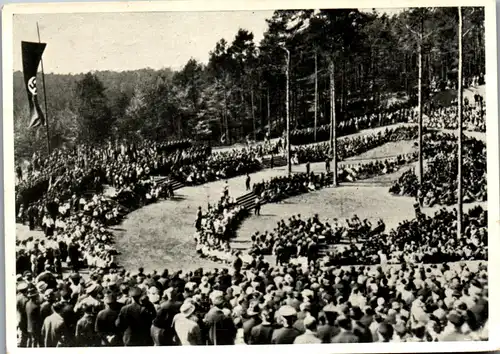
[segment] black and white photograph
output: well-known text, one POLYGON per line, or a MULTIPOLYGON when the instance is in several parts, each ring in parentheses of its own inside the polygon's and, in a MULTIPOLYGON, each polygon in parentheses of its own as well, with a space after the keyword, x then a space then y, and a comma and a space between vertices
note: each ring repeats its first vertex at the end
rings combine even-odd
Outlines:
POLYGON ((317 344, 317 352, 401 351, 494 349, 499 329, 488 295, 499 295, 494 283, 499 236, 497 63, 495 1, 482 1, 432 6, 427 2, 412 1, 398 7, 384 7, 382 1, 321 2, 267 3, 265 7, 187 2, 183 4, 123 3, 19 5, 4 9, 4 158, 7 351, 15 352, 22 348, 201 346, 238 346, 238 350, 270 350, 268 344, 317 344))

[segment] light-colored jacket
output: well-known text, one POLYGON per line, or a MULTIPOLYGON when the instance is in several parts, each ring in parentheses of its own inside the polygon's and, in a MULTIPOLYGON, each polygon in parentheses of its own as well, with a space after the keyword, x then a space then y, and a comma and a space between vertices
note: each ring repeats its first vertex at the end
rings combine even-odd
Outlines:
POLYGON ((318 344, 322 342, 314 333, 308 330, 305 330, 307 331, 303 334, 296 337, 293 344, 318 344))
POLYGON ((177 335, 177 338, 181 345, 185 346, 194 345, 203 345, 202 340, 201 331, 199 325, 194 321, 186 317, 182 314, 177 314, 173 320, 173 326, 175 331, 177 335))

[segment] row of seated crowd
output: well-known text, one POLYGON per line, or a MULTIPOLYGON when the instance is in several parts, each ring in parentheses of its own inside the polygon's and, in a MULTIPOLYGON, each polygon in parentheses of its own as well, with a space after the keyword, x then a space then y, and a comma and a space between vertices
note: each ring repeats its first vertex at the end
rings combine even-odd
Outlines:
MULTIPOLYGON (((406 195, 417 198, 421 205, 431 207, 435 205, 451 205, 457 201, 456 191, 458 183, 456 177, 458 169, 457 147, 456 138, 453 134, 434 133, 432 138, 424 143, 424 158, 427 166, 424 172, 422 185, 419 184, 414 170, 407 170, 390 188, 391 193, 399 195, 406 195)), ((486 145, 483 141, 472 138, 466 138, 463 144, 463 163, 462 172, 464 180, 464 191, 463 200, 467 203, 476 201, 481 202, 486 201, 487 195, 486 152, 486 145)))
MULTIPOLYGON (((353 134, 365 129, 369 129, 403 123, 407 123, 413 121, 416 115, 415 110, 409 107, 404 106, 402 107, 395 107, 375 113, 373 113, 358 117, 354 117, 338 122, 337 129, 337 136, 339 137, 353 134)), ((329 140, 330 132, 330 123, 317 127, 316 140, 314 138, 314 128, 309 128, 295 129, 291 131, 290 136, 291 144, 298 145, 306 144, 316 142, 320 142, 329 140)))
MULTIPOLYGON (((416 107, 411 107, 406 104, 399 104, 382 111, 340 121, 337 126, 337 137, 353 134, 365 129, 394 125, 400 123, 418 123, 418 113, 416 107)), ((457 129, 458 106, 456 98, 450 105, 446 106, 434 104, 423 113, 423 126, 430 129, 457 129)), ((485 115, 486 105, 485 101, 482 95, 476 93, 474 96, 474 102, 469 102, 469 98, 464 98, 463 113, 463 126, 465 130, 471 131, 486 132, 486 119, 485 115)), ((292 145, 299 145, 317 142, 327 141, 330 137, 330 124, 325 124, 318 127, 316 131, 316 139, 313 127, 292 130, 290 140, 292 145)))
MULTIPOLYGON (((457 100, 454 100, 450 106, 433 108, 428 111, 430 112, 424 112, 423 119, 423 125, 428 128, 449 129, 458 129, 458 109, 457 100)), ((482 132, 486 132, 486 119, 485 115, 486 105, 482 95, 476 94, 474 103, 469 102, 468 98, 464 98, 463 116, 462 121, 464 130, 482 132)), ((418 116, 412 115, 408 122, 411 123, 418 123, 418 116)))
MULTIPOLYGON (((149 177, 159 173, 172 176, 186 184, 198 184, 258 171, 263 151, 256 147, 213 154, 205 147, 183 145, 179 142, 160 147, 153 145, 112 147, 102 150, 89 148, 67 154, 56 152, 43 164, 37 156, 30 172, 19 178, 18 191, 31 191, 45 178, 45 192, 22 198, 17 211, 19 220, 44 229, 46 239, 16 240, 18 337, 20 346, 97 346, 334 343, 409 341, 485 340, 488 336, 488 300, 487 269, 481 265, 474 269, 461 264, 456 270, 444 265, 421 266, 411 264, 464 260, 487 260, 487 211, 475 208, 465 215, 463 238, 454 236, 456 211, 439 210, 434 217, 423 216, 403 223, 386 234, 383 220, 374 227, 366 220, 355 217, 343 225, 336 221, 332 225, 320 222, 319 217, 303 220, 299 216, 280 222, 275 230, 253 236, 251 251, 245 254, 231 249, 229 242, 248 211, 239 205, 225 188, 218 203, 209 206, 207 213, 199 210, 196 222, 197 251, 204 256, 232 264, 233 272, 220 268, 213 271, 146 273, 131 274, 117 267, 110 226, 118 224, 128 212, 161 197, 161 188, 149 177), (341 242, 347 238, 351 244, 343 250, 333 250, 324 257, 318 257, 320 244, 341 242), (102 195, 105 183, 117 188, 113 196, 102 195), (263 255, 276 254, 277 264, 273 266, 264 261, 263 255), (79 272, 85 267, 91 270, 90 278, 85 280, 79 272), (354 264, 383 265, 345 268, 339 266, 354 264), (72 270, 71 276, 63 275, 63 262, 72 270), (351 241, 367 239, 374 242, 359 244, 351 241), (393 263, 403 263, 402 268, 385 266, 393 263), (92 189, 91 197, 84 193, 92 189)), ((330 185, 331 181, 326 174, 302 173, 253 184, 253 191, 260 202, 275 202, 330 185)), ((411 140, 416 136, 416 128, 396 128, 363 138, 344 139, 337 150, 341 160, 390 141, 411 140)), ((391 172, 417 157, 409 154, 377 162, 340 166, 339 181, 350 181, 391 172)), ((328 145, 301 147, 295 150, 298 162, 328 161, 328 145)), ((474 165, 476 170, 465 175, 474 181, 482 166, 474 165)), ((444 144, 445 153, 453 153, 452 144, 444 144)))

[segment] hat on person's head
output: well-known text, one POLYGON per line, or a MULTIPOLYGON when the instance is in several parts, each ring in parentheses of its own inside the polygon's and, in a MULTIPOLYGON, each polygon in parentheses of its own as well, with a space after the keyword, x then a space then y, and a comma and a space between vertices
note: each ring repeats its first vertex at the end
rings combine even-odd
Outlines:
POLYGON ((347 329, 347 330, 351 328, 351 321, 347 316, 343 315, 342 315, 337 318, 337 323, 340 328, 347 329))
POLYGON ((72 272, 69 276, 70 279, 75 280, 79 280, 81 277, 79 273, 77 272, 72 272))
POLYGON ((294 316, 298 313, 297 312, 294 307, 288 305, 284 305, 279 308, 279 314, 284 317, 289 317, 294 316))
POLYGON ((55 294, 53 289, 47 289, 44 293, 43 295, 45 299, 49 299, 50 298, 55 294))
POLYGON ((323 312, 329 312, 336 313, 337 311, 336 307, 332 304, 327 304, 327 305, 323 307, 323 312))
POLYGON ((260 306, 259 308, 258 304, 254 304, 254 305, 250 307, 247 311, 247 315, 250 316, 254 316, 259 314, 260 312, 260 306))
POLYGON ((17 290, 20 291, 24 291, 28 289, 28 283, 24 282, 22 282, 17 285, 17 290))
POLYGON ((162 297, 165 298, 171 299, 169 298, 171 298, 174 291, 174 288, 172 287, 170 287, 166 289, 163 292, 162 297))
POLYGON ((36 285, 36 287, 40 293, 44 293, 47 289, 48 288, 48 284, 42 281, 39 281, 36 285))
POLYGON ((302 302, 299 306, 301 311, 303 312, 307 311, 311 311, 311 303, 307 301, 308 302, 302 302))
POLYGON ((460 326, 463 324, 464 320, 463 316, 454 311, 451 311, 448 315, 447 317, 448 321, 456 326, 460 326))
POLYGON ((318 322, 316 320, 313 316, 306 316, 303 321, 304 326, 305 328, 309 328, 318 322))
POLYGON ((381 322, 378 327, 378 332, 383 336, 392 336, 393 332, 393 328, 392 325, 384 321, 385 322, 381 322))
POLYGON ((148 297, 150 301, 154 304, 160 301, 160 297, 158 288, 154 287, 149 288, 148 293, 148 297))
POLYGON ((129 296, 132 297, 138 297, 142 295, 142 292, 140 288, 135 286, 136 287, 132 287, 129 291, 129 296))
POLYGON ((180 308, 180 313, 184 315, 185 317, 189 317, 196 309, 195 305, 191 302, 184 302, 182 306, 180 308))
POLYGON ((32 286, 28 288, 27 295, 29 297, 33 297, 38 296, 39 293, 38 293, 37 289, 33 286, 32 286))
POLYGON ((24 272, 22 276, 24 277, 28 277, 32 276, 32 272, 28 270, 24 272))
POLYGON ((224 294, 221 292, 223 291, 216 290, 215 292, 214 290, 210 296, 210 298, 214 306, 219 306, 223 304, 224 302, 224 294))

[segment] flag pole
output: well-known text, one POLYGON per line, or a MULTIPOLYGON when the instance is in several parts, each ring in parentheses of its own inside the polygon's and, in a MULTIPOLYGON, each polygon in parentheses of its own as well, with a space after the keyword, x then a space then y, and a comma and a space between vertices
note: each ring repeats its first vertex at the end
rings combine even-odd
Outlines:
MULTIPOLYGON (((45 121, 47 137, 47 144, 49 156, 51 153, 51 146, 50 142, 49 125, 48 115, 47 104, 46 92, 45 79, 44 72, 43 59, 41 58, 40 62, 41 66, 42 76, 42 81, 44 97, 45 115, 45 121)), ((39 43, 41 43, 39 27, 38 22, 37 23, 37 31, 39 43)))

